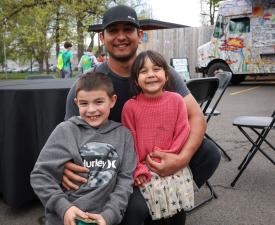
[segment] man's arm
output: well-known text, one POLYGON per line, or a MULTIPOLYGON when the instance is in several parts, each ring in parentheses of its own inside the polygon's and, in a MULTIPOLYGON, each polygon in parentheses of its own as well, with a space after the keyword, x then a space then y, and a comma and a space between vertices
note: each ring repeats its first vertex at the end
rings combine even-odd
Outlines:
POLYGON ((78 81, 76 81, 71 88, 67 96, 66 103, 66 109, 65 116, 64 120, 68 120, 69 118, 73 116, 77 116, 79 115, 79 111, 77 106, 74 101, 75 96, 76 82, 78 81))
POLYGON ((190 134, 180 153, 177 155, 169 153, 155 151, 149 155, 147 157, 146 161, 148 165, 151 170, 157 173, 161 176, 167 176, 173 174, 182 168, 186 167, 189 163, 191 159, 198 149, 201 144, 203 140, 207 125, 203 114, 198 104, 192 95, 193 94, 189 94, 183 98, 187 107, 188 117, 189 122, 190 126, 190 134), (157 157, 161 158, 161 162, 159 163, 152 160, 152 157, 157 157))
POLYGON ((188 165, 191 159, 196 152, 200 146, 203 140, 206 131, 207 125, 205 118, 201 109, 197 102, 192 95, 193 94, 190 94, 185 97, 184 98, 187 108, 189 124, 190 124, 190 134, 188 138, 179 155, 179 157, 185 159, 185 161, 182 166, 184 167, 188 165))

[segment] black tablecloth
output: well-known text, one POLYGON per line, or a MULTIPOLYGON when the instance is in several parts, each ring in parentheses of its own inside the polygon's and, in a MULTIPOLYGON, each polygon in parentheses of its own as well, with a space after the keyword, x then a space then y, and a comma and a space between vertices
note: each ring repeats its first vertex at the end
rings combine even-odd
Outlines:
POLYGON ((45 143, 49 135, 58 123, 63 121, 65 113, 66 96, 75 79, 52 79, 50 80, 35 80, 3 81, 0 82, 0 195, 2 194, 3 200, 9 205, 15 207, 19 207, 34 199, 35 196, 30 185, 30 173, 35 163, 40 151, 45 143))

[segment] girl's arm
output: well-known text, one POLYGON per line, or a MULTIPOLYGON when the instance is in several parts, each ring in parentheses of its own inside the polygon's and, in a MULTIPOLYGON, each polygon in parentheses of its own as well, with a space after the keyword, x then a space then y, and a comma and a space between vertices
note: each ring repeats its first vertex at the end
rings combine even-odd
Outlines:
POLYGON ((162 152, 156 151, 147 156, 146 161, 149 168, 154 172, 155 172, 161 176, 167 176, 173 174, 179 170, 187 166, 193 156, 196 152, 200 146, 203 140, 206 129, 206 122, 203 114, 198 104, 192 95, 193 94, 189 94, 183 98, 187 107, 188 117, 189 122, 190 126, 190 133, 188 138, 182 149, 178 155, 162 152), (161 159, 161 163, 156 163, 151 157, 156 157, 161 159))
POLYGON ((134 140, 135 151, 137 156, 137 164, 136 168, 134 172, 134 178, 135 178, 140 175, 145 175, 149 181, 151 179, 151 175, 148 168, 142 161, 139 156, 139 151, 140 151, 137 145, 137 141, 136 124, 134 111, 134 107, 130 104, 132 103, 128 101, 125 104, 122 111, 122 124, 130 130, 134 140))

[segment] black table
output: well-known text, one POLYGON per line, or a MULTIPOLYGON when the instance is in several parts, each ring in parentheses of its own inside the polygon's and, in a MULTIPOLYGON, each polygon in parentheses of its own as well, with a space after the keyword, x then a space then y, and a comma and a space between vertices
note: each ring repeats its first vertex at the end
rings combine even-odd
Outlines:
POLYGON ((75 79, 47 79, 42 80, 0 81, 0 195, 7 204, 13 207, 19 207, 36 198, 34 193, 30 185, 30 173, 35 163, 40 151, 45 143, 48 137, 57 124, 64 120, 66 99, 67 94, 75 79))

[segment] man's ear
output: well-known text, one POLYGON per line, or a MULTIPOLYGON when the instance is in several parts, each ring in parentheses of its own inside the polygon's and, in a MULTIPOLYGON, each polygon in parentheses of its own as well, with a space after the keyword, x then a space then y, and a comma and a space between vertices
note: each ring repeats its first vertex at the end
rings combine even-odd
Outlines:
POLYGON ((111 98, 111 108, 113 108, 117 100, 117 95, 113 95, 111 98))
POLYGON ((99 37, 101 42, 104 44, 104 31, 103 31, 99 33, 99 37))
POLYGON ((143 41, 143 38, 144 34, 143 30, 139 29, 138 32, 139 39, 139 43, 140 45, 143 41))

